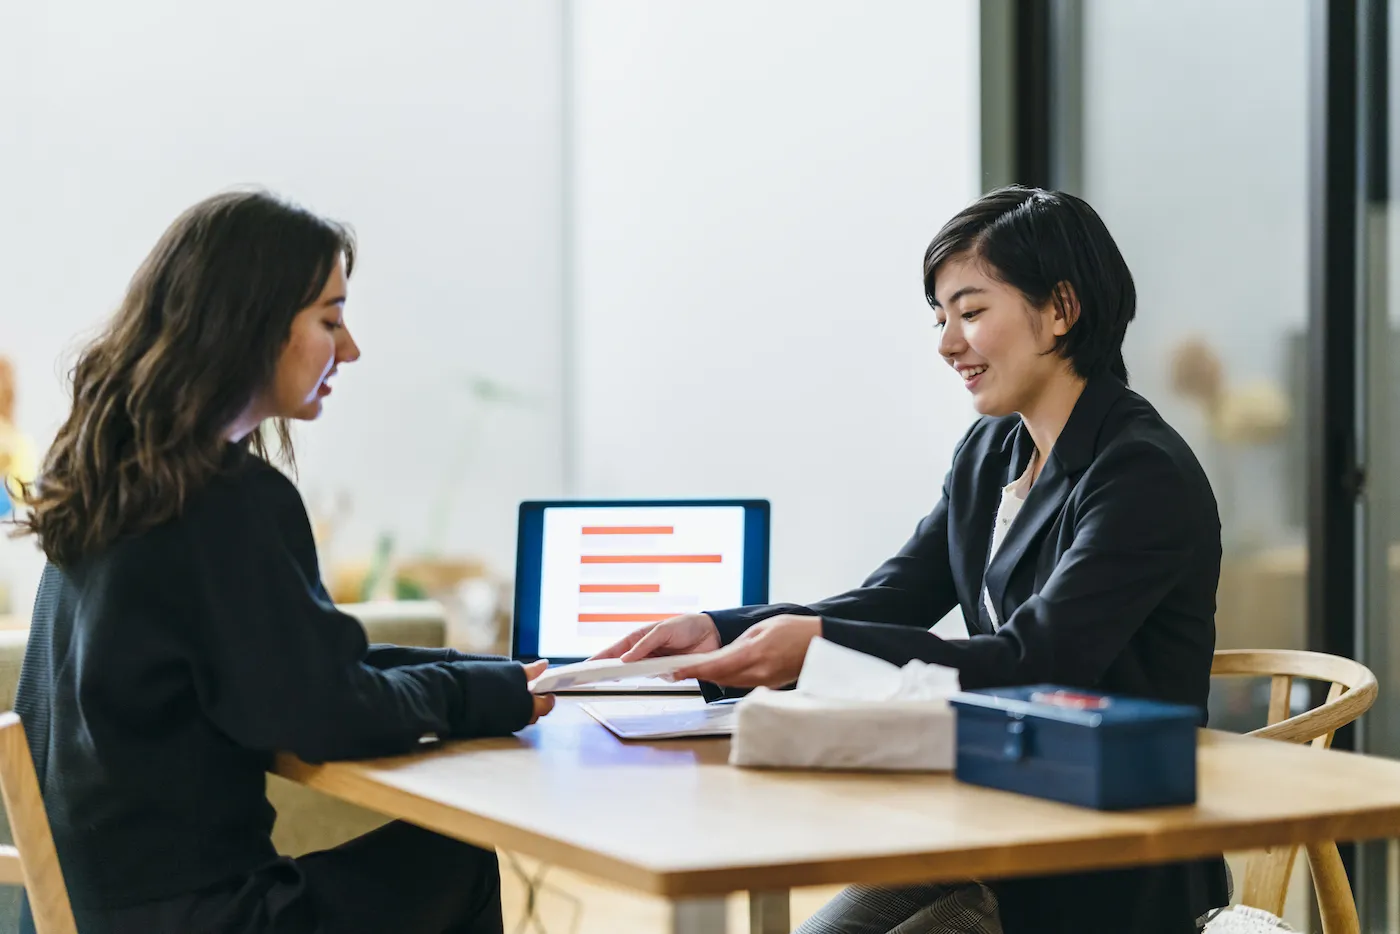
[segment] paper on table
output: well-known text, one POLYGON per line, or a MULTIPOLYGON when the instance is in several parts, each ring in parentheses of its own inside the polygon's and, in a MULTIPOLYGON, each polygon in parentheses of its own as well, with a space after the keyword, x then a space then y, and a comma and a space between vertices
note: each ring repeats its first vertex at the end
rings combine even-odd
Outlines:
POLYGON ((550 668, 528 684, 530 691, 536 694, 544 694, 586 684, 635 678, 654 677, 668 674, 681 668, 706 662, 717 656, 716 652, 643 659, 635 662, 622 662, 617 659, 605 659, 589 660, 550 668))

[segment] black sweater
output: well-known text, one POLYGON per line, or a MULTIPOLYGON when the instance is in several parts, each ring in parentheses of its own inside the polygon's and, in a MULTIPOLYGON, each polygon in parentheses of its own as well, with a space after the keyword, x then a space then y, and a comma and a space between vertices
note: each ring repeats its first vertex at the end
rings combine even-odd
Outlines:
POLYGON ((312 531, 299 493, 283 474, 242 450, 230 448, 224 471, 193 497, 176 520, 118 542, 67 570, 50 564, 43 573, 15 706, 26 730, 70 896, 78 907, 117 907, 184 894, 245 873, 276 857, 270 839, 275 812, 265 798, 265 774, 278 750, 291 752, 310 762, 403 753, 429 733, 442 737, 501 736, 524 727, 533 711, 522 667, 512 662, 476 659, 451 650, 368 645, 360 623, 335 609, 320 581, 312 531))

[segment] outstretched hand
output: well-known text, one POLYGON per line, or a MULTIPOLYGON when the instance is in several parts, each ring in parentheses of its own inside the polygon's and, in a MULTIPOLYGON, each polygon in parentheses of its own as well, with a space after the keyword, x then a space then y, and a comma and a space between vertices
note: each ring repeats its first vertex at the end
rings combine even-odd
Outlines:
MULTIPOLYGON (((555 706, 555 695, 533 695, 533 712, 528 724, 534 724, 543 716, 547 715, 555 706)), ((548 668, 548 660, 542 659, 524 665, 527 682, 532 681, 541 675, 548 668)))
POLYGON ((729 687, 783 687, 796 681, 801 671, 812 639, 822 634, 822 621, 820 617, 782 614, 756 623, 710 661, 674 672, 673 677, 680 679, 694 678, 729 687))
POLYGON ((617 658, 624 662, 632 662, 652 657, 691 654, 717 650, 720 646, 719 633, 711 617, 703 613, 681 615, 637 629, 592 657, 596 659, 617 658))

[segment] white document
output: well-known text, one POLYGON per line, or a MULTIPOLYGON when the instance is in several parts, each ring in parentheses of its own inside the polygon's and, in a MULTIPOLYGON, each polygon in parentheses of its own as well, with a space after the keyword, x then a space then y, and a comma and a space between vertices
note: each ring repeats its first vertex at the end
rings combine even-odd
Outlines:
POLYGON ((550 668, 528 684, 530 691, 536 694, 547 694, 586 684, 635 678, 664 676, 682 668, 712 660, 719 653, 711 652, 644 659, 636 662, 622 662, 617 659, 590 660, 550 668))

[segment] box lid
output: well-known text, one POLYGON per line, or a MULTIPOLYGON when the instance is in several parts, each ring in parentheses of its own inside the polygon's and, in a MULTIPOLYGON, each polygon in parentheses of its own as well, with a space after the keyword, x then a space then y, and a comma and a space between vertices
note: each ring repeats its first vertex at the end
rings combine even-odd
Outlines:
POLYGON ((1094 728, 1125 728, 1182 721, 1200 723, 1201 711, 1194 706, 1106 694, 1047 684, 1018 687, 971 690, 955 693, 949 701, 952 706, 996 710, 1017 718, 1031 717, 1055 720, 1094 728))

